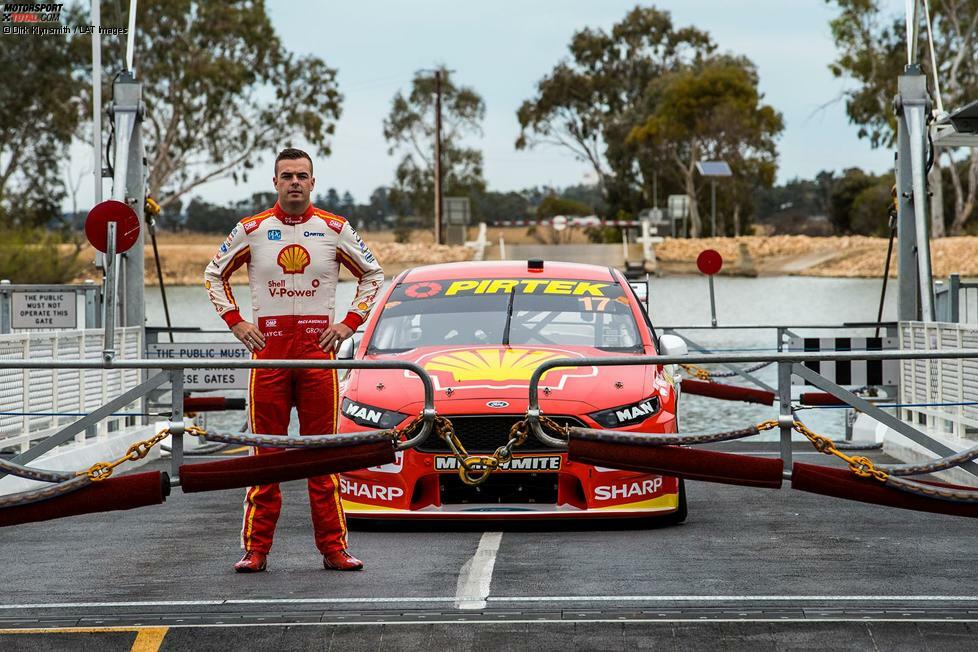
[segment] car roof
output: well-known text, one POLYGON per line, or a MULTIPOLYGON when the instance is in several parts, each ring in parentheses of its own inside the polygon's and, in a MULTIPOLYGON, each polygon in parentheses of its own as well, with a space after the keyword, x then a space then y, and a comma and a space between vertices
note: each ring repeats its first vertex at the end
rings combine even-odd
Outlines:
POLYGON ((410 269, 401 282, 412 282, 442 280, 452 280, 469 277, 486 278, 547 278, 601 281, 616 281, 608 267, 604 266, 564 262, 545 261, 543 271, 528 270, 528 263, 524 260, 516 261, 475 261, 427 265, 410 269))

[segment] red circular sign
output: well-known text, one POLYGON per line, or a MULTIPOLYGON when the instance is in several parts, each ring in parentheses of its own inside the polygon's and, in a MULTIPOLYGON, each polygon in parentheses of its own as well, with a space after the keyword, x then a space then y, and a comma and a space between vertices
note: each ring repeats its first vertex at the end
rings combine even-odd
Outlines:
POLYGON ((723 263, 722 256, 716 250, 708 249, 703 251, 698 255, 696 263, 699 270, 704 274, 709 275, 713 275, 717 273, 721 270, 723 263))
POLYGON ((122 253, 131 248, 138 241, 140 230, 140 224, 138 216, 132 208, 123 202, 112 200, 106 200, 96 205, 88 214, 85 224, 85 231, 87 239, 95 248, 103 253, 107 253, 107 226, 109 222, 116 222, 116 253, 122 253))

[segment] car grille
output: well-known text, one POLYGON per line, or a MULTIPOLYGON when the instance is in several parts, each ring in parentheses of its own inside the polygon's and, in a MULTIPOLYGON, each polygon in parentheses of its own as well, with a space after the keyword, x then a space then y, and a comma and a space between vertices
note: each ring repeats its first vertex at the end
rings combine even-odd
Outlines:
MULTIPOLYGON (((468 453, 491 453, 508 441, 508 435, 513 424, 522 419, 523 415, 477 416, 450 416, 446 417, 452 422, 456 435, 468 453)), ((433 432, 416 450, 428 453, 447 453, 451 452, 446 443, 433 432)), ((523 445, 513 451, 518 453, 531 452, 551 452, 555 450, 542 443, 531 433, 523 445)), ((566 426, 586 427, 584 423, 575 417, 557 416, 551 418, 559 424, 566 426)))
POLYGON ((442 505, 461 504, 506 504, 521 503, 556 504, 558 497, 558 473, 520 473, 516 474, 497 474, 484 484, 473 487, 464 484, 455 473, 443 475, 438 480, 442 505))

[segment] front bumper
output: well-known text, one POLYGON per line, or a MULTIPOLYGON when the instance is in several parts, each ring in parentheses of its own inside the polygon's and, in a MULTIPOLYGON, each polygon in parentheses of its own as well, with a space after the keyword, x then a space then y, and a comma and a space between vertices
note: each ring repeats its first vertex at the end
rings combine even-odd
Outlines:
POLYGON ((498 470, 479 488, 466 487, 458 478, 456 461, 450 455, 403 451, 393 464, 344 474, 341 479, 341 492, 347 517, 378 519, 472 519, 617 518, 644 517, 675 512, 679 505, 679 484, 676 478, 601 468, 568 461, 565 453, 555 453, 515 455, 508 468, 498 470))

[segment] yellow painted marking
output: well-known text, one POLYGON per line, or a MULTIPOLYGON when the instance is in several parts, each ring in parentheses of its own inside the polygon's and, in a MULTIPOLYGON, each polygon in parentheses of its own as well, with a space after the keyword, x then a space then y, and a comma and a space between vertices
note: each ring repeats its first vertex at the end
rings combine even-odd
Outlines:
POLYGON ((167 627, 153 627, 149 628, 141 628, 139 629, 135 640, 131 648, 131 652, 157 652, 161 646, 168 629, 167 627))
POLYGON ((77 633, 82 634, 105 633, 136 633, 136 637, 131 648, 131 652, 155 652, 159 650, 165 636, 168 632, 169 627, 126 627, 64 627, 42 628, 0 629, 0 635, 58 634, 70 634, 77 633))
POLYGON ((223 455, 233 455, 241 453, 248 453, 250 446, 239 446, 241 447, 236 447, 222 452, 223 455))

